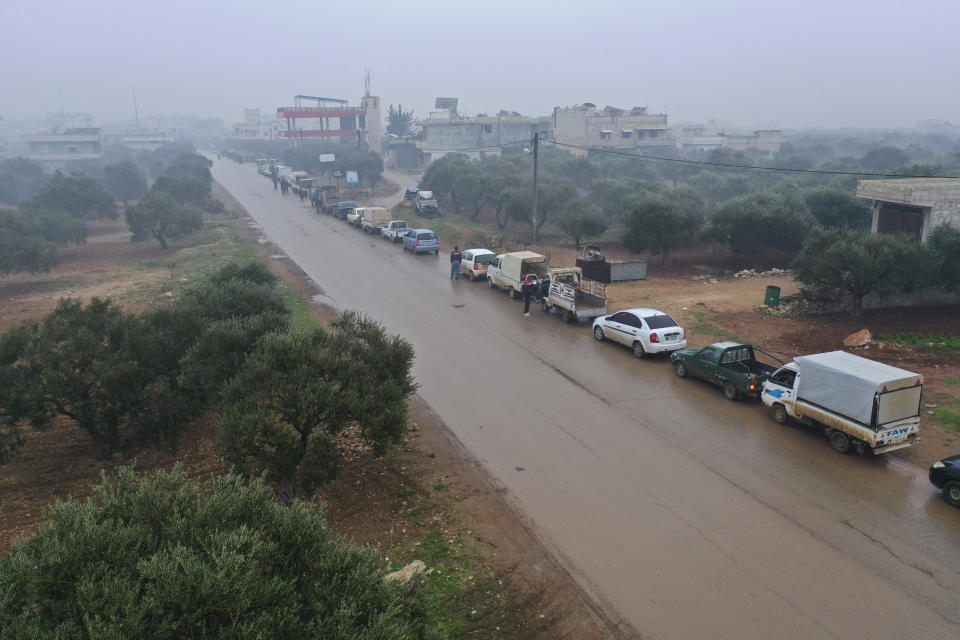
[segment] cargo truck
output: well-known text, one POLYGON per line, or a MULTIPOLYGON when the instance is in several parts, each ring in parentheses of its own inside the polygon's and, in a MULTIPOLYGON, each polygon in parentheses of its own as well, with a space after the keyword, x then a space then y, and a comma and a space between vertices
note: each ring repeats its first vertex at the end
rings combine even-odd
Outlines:
POLYGON ((818 425, 824 429, 833 448, 840 453, 847 453, 854 447, 880 454, 918 444, 923 379, 922 375, 840 351, 826 353, 799 356, 773 373, 764 384, 761 396, 764 405, 771 408, 775 422, 785 424, 792 419, 811 425, 818 425))
POLYGON ((585 318, 593 318, 606 315, 606 288, 604 284, 583 278, 581 267, 548 268, 546 276, 546 286, 541 289, 546 291, 542 298, 542 308, 546 313, 555 308, 559 310, 567 322, 573 322, 585 318))
POLYGON ((548 266, 548 259, 543 255, 528 251, 521 251, 502 254, 495 257, 487 269, 487 280, 490 288, 507 288, 511 299, 521 296, 523 280, 529 277, 539 285, 546 274, 548 266))

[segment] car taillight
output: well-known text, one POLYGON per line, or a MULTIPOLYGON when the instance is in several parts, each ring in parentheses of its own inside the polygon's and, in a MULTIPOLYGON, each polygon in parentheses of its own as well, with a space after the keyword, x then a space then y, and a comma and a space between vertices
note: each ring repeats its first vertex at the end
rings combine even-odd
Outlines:
POLYGON ((650 343, 659 343, 659 338, 656 332, 650 334, 649 339, 650 343))

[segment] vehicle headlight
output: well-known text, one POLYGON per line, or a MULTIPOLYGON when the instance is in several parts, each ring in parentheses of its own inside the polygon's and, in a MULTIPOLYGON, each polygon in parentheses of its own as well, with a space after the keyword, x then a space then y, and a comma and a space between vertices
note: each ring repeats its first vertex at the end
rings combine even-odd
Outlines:
POLYGON ((932 468, 936 469, 945 468, 947 465, 942 461, 936 461, 932 466, 932 468))

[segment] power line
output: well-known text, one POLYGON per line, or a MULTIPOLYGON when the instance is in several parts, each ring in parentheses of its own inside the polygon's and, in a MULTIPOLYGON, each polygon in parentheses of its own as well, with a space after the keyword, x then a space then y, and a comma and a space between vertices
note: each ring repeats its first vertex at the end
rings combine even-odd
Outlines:
POLYGON ((601 148, 584 146, 558 142, 554 140, 543 138, 540 142, 546 142, 559 146, 615 155, 641 160, 648 160, 679 163, 691 165, 712 166, 778 172, 837 175, 850 175, 874 177, 901 178, 947 178, 956 179, 960 176, 932 176, 846 171, 839 171, 808 169, 795 169, 735 164, 661 157, 638 154, 601 148))

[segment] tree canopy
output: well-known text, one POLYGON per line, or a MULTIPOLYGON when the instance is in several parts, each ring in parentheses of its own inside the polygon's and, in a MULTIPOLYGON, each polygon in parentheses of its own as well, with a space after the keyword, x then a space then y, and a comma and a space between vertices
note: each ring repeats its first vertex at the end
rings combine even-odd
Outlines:
POLYGON ((31 208, 48 212, 65 212, 76 218, 86 218, 93 219, 118 217, 113 195, 99 182, 87 176, 69 176, 58 173, 28 201, 31 208))
POLYGON ((335 638, 339 640, 424 640, 435 637, 427 610, 425 583, 418 579, 405 583, 383 580, 385 565, 375 551, 343 543, 327 525, 323 511, 298 501, 287 507, 276 502, 261 478, 247 481, 232 473, 203 483, 189 480, 183 468, 160 472, 152 479, 136 475, 130 468, 121 467, 112 475, 105 474, 87 501, 59 501, 44 511, 45 521, 33 537, 15 539, 9 556, 0 559, 0 636, 15 638, 134 638, 149 640, 168 638, 254 640, 265 638, 335 638))
POLYGON ((824 294, 849 299, 851 315, 857 320, 861 320, 864 298, 871 293, 884 294, 908 291, 927 285, 934 280, 936 265, 927 249, 916 241, 894 236, 873 234, 868 231, 844 229, 826 229, 816 226, 808 235, 792 266, 796 279, 824 294))
POLYGON ((127 160, 114 164, 104 166, 104 183, 116 198, 122 202, 127 202, 141 197, 147 190, 147 184, 146 180, 136 165, 131 161, 127 160))
POLYGON ((652 253, 660 255, 665 268, 671 269, 671 252, 694 241, 703 218, 703 204, 690 190, 675 189, 661 195, 652 195, 637 201, 632 207, 626 221, 626 230, 623 237, 624 245, 633 252, 648 250, 652 253))
POLYGON ((397 136, 401 138, 407 138, 413 134, 414 114, 413 110, 404 111, 400 103, 395 107, 391 104, 388 107, 386 132, 397 136))
POLYGON ((201 213, 193 207, 178 204, 173 197, 162 191, 151 190, 135 205, 126 209, 127 224, 132 233, 131 242, 139 242, 156 239, 164 249, 168 249, 168 241, 175 241, 203 228, 203 218, 201 213))
POLYGON ((280 484, 282 495, 289 499, 300 490, 310 491, 338 476, 341 461, 333 438, 343 430, 356 424, 361 437, 378 449, 399 440, 406 426, 407 398, 416 388, 412 378, 413 347, 400 337, 387 334, 377 322, 352 312, 345 312, 332 321, 330 329, 298 330, 264 335, 237 374, 223 389, 218 445, 225 458, 250 474, 266 473, 267 478, 280 484))
POLYGON ((712 216, 709 224, 703 231, 704 238, 725 243, 736 253, 751 258, 755 265, 766 250, 773 249, 788 251, 799 249, 810 226, 809 217, 802 202, 782 195, 766 191, 757 192, 731 199, 719 207, 712 216))

